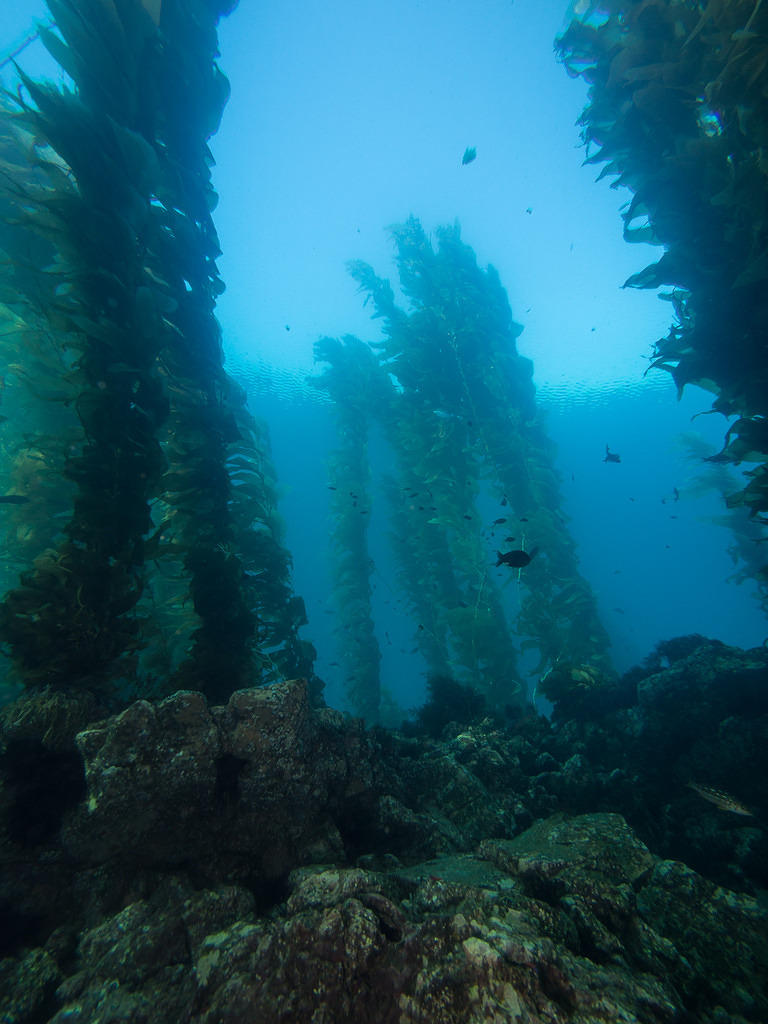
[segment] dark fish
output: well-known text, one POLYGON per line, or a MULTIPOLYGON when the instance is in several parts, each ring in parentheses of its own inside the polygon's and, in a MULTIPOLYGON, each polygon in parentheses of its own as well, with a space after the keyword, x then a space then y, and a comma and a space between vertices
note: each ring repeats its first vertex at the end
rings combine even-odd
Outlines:
POLYGON ((19 505, 28 503, 31 500, 26 496, 14 494, 0 496, 0 504, 4 504, 19 505))
POLYGON ((500 517, 496 519, 495 519, 493 523, 494 526, 503 524, 507 521, 507 517, 500 517))
POLYGON ((603 462, 621 463, 621 458, 619 454, 611 452, 608 445, 606 443, 606 453, 603 462))
POLYGON ((514 542, 515 538, 514 536, 507 536, 509 537, 505 537, 505 543, 510 543, 514 542))
POLYGON ((476 159, 477 153, 475 147, 467 147, 464 152, 462 159, 462 165, 468 165, 476 159))
POLYGON ((527 566, 538 551, 538 548, 534 548, 530 553, 526 552, 521 549, 509 551, 505 553, 497 552, 497 560, 496 565, 497 567, 503 564, 515 568, 521 568, 527 566))
POLYGON ((506 506, 508 504, 508 500, 506 496, 507 495, 504 495, 501 500, 501 504, 502 506, 506 506))
POLYGON ((679 501, 679 497, 680 497, 678 488, 677 487, 673 487, 673 491, 674 499, 675 502, 679 501))

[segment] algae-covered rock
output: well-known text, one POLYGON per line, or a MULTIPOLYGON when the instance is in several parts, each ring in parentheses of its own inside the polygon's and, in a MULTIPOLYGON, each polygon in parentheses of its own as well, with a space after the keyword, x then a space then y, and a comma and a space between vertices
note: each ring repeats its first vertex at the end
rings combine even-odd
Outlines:
MULTIPOLYGON (((62 704, 12 708, 0 722, 0 856, 2 867, 0 1005, 10 1007, 21 1024, 110 1021, 206 1024, 262 1020, 295 1024, 349 1020, 446 1024, 518 1021, 587 1024, 597 1021, 720 1024, 768 1019, 768 919, 752 895, 716 885, 725 857, 738 850, 729 871, 755 889, 764 848, 762 816, 731 813, 681 783, 694 772, 731 770, 737 789, 761 763, 759 740, 765 728, 755 683, 765 656, 699 643, 666 668, 657 664, 635 680, 635 703, 610 702, 604 713, 553 723, 527 716, 505 728, 494 720, 449 725, 440 740, 370 732, 336 712, 311 708, 303 681, 235 693, 226 706, 211 708, 198 693, 180 692, 157 704, 141 701, 110 718, 89 719, 62 704), (32 789, 24 787, 27 745, 44 753, 31 777, 63 795, 40 830, 16 828, 32 789), (699 695, 698 732, 671 746, 664 679, 680 700, 699 695), (57 790, 45 753, 66 753, 81 787, 57 790), (684 837, 694 852, 707 850, 709 879, 667 854, 684 837), (719 685, 745 686, 755 699, 748 719, 716 691, 719 685), (752 763, 738 764, 739 749, 752 763)), ((761 801, 754 780, 749 800, 757 812, 761 801)))

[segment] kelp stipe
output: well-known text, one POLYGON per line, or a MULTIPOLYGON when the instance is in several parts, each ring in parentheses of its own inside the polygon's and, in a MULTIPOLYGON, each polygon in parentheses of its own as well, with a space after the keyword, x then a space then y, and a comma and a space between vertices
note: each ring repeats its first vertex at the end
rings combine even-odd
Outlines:
MULTIPOLYGON (((401 287, 411 306, 407 312, 396 305, 392 286, 361 261, 350 263, 350 271, 383 323, 384 340, 371 346, 378 354, 378 374, 359 374, 353 399, 344 389, 330 390, 340 408, 339 417, 353 415, 351 406, 374 414, 393 453, 399 472, 384 484, 390 500, 391 544, 399 565, 398 580, 418 625, 416 642, 432 674, 449 675, 485 693, 492 707, 527 700, 518 669, 518 645, 538 651, 538 673, 561 660, 607 670, 608 637, 598 618, 594 596, 578 570, 574 546, 563 520, 553 451, 536 408, 531 362, 518 354, 514 342, 521 329, 514 323, 505 293, 493 268, 479 269, 473 251, 461 241, 458 226, 438 229, 435 250, 415 217, 392 229, 401 287), (528 552, 540 551, 521 575, 521 606, 515 623, 508 621, 505 604, 481 530, 480 498, 485 506, 493 493, 501 509, 519 521, 528 552)), ((325 339, 317 351, 321 358, 338 363, 352 344, 325 339)), ((364 483, 364 470, 358 465, 359 487, 364 483)), ((358 444, 356 466, 365 453, 358 444)))
MULTIPOLYGON (((115 700, 136 692, 146 696, 182 685, 200 687, 213 699, 223 699, 236 687, 275 678, 275 665, 311 676, 313 650, 295 636, 303 611, 287 585, 288 559, 273 532, 270 549, 281 564, 253 567, 254 551, 243 511, 242 462, 263 460, 239 390, 223 370, 220 331, 213 312, 222 287, 215 261, 220 251, 210 214, 215 204, 207 140, 217 128, 229 88, 215 64, 217 20, 233 3, 143 5, 136 0, 112 3, 50 1, 60 34, 42 33, 45 44, 76 83, 77 93, 24 80, 15 114, 6 113, 3 134, 24 156, 3 170, 3 241, 24 308, 18 315, 27 326, 37 317, 65 355, 67 387, 59 405, 76 413, 60 469, 73 488, 73 510, 53 541, 47 536, 0 607, 0 630, 24 684, 87 687, 115 700), (265 572, 279 587, 266 601, 257 582, 265 572), (262 613, 280 626, 260 623, 262 613)), ((31 362, 20 374, 33 392, 39 368, 31 362)))
MULTIPOLYGON (((748 0, 725 3, 688 4, 657 0, 635 3, 607 0, 600 5, 604 16, 599 28, 574 20, 556 44, 568 74, 583 76, 589 84, 588 103, 580 119, 588 163, 604 164, 599 177, 613 176, 613 186, 626 185, 633 194, 623 213, 625 239, 664 245, 662 258, 630 277, 625 286, 643 288, 672 287, 661 296, 670 301, 675 320, 666 337, 657 341, 651 366, 669 371, 679 391, 691 382, 715 393, 712 409, 737 420, 729 427, 719 461, 754 463, 746 486, 727 497, 729 507, 745 506, 762 526, 768 523, 768 365, 764 354, 768 322, 768 194, 765 149, 768 114, 768 6, 748 0)), ((765 560, 757 578, 765 580, 765 560)))
POLYGON ((374 567, 366 542, 372 502, 370 490, 369 437, 375 409, 381 417, 383 408, 392 401, 392 387, 370 348, 352 335, 341 339, 323 338, 315 344, 315 359, 328 365, 313 383, 330 395, 334 403, 338 442, 329 462, 332 524, 330 538, 332 556, 333 592, 342 643, 338 655, 349 705, 371 725, 379 720, 381 693, 379 667, 381 653, 375 632, 371 598, 371 577, 374 567))
POLYGON ((105 109, 87 104, 81 95, 36 84, 21 76, 29 100, 20 98, 14 126, 26 145, 27 161, 37 172, 32 180, 7 174, 3 183, 6 202, 15 207, 16 242, 10 258, 47 243, 52 259, 22 275, 23 293, 69 353, 70 400, 81 425, 80 437, 67 451, 63 475, 75 485, 74 509, 58 543, 46 558, 38 555, 0 607, 0 628, 26 684, 109 689, 108 680, 135 676, 135 656, 140 643, 140 620, 134 610, 144 588, 143 545, 149 526, 148 501, 165 465, 156 433, 168 411, 155 363, 164 337, 144 262, 158 229, 149 199, 159 183, 159 165, 151 145, 130 127, 113 119, 105 109), (47 274, 56 282, 44 301, 47 274))

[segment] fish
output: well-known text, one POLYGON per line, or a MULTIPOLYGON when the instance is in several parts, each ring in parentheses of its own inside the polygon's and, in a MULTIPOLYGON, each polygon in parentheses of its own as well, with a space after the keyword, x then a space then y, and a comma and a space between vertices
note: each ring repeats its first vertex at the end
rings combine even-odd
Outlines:
POLYGON ((621 458, 619 454, 614 452, 611 452, 608 445, 606 443, 606 452, 604 462, 621 463, 621 458))
POLYGON ((476 148, 474 147, 467 147, 465 150, 461 161, 463 166, 469 164, 475 160, 477 155, 476 148))
POLYGON ((0 504, 19 505, 28 503, 31 500, 26 496, 15 494, 10 494, 6 495, 0 495, 0 504))
POLYGON ((494 526, 503 524, 507 522, 507 518, 505 517, 500 517, 496 519, 495 519, 493 523, 494 526))
POLYGON ((687 785, 704 799, 715 805, 719 809, 743 816, 754 816, 753 812, 726 792, 711 786, 701 785, 691 781, 687 785))
POLYGON ((538 548, 534 548, 530 552, 526 552, 522 549, 514 550, 504 553, 497 551, 497 558, 496 567, 503 564, 515 568, 521 568, 527 566, 538 551, 538 548))

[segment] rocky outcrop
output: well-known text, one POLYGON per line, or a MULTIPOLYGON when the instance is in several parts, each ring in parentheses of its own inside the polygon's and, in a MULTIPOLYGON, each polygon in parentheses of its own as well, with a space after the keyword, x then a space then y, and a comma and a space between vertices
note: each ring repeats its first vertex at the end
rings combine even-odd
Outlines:
POLYGON ((660 1024, 687 1020, 707 1024, 765 1019, 768 1008, 768 916, 752 898, 720 890, 681 864, 655 859, 618 815, 596 814, 570 819, 556 815, 510 841, 488 840, 472 855, 455 855, 382 873, 338 866, 297 869, 289 878, 289 898, 269 916, 256 916, 252 896, 239 886, 200 891, 169 878, 150 897, 137 900, 80 935, 67 972, 57 966, 55 950, 46 947, 4 964, 11 1019, 21 1024, 42 1019, 57 1024, 103 1020, 136 1024, 241 1024, 246 1021, 299 1024, 320 1021, 453 1024, 624 1021, 660 1024))
POLYGON ((768 920, 759 900, 766 871, 763 779, 768 736, 766 652, 740 652, 707 642, 685 646, 666 664, 650 663, 619 683, 589 688, 589 708, 575 700, 551 722, 534 714, 504 725, 490 718, 446 725, 440 738, 371 731, 334 711, 312 709, 304 682, 236 692, 224 707, 209 707, 199 693, 180 692, 156 704, 140 701, 108 717, 90 700, 40 693, 0 712, 0 1005, 5 1023, 36 1024, 92 1021, 213 1024, 248 1022, 565 1022, 626 1021, 719 1024, 768 1020, 768 920), (752 816, 725 811, 685 785, 691 781, 725 788, 747 804, 752 816))

